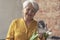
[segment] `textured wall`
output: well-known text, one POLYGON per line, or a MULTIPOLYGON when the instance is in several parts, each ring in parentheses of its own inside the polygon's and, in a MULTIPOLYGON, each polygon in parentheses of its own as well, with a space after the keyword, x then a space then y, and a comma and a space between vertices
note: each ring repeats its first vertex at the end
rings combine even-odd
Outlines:
POLYGON ((52 35, 60 36, 60 0, 36 0, 39 5, 39 7, 40 7, 38 12, 37 13, 35 17, 35 19, 39 21, 40 20, 44 20, 47 25, 48 28, 50 29, 51 28, 54 34, 52 35))

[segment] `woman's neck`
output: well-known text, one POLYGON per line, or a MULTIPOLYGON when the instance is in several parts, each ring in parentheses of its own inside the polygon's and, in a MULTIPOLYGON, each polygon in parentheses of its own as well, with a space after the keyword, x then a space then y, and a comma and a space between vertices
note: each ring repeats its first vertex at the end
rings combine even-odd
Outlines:
POLYGON ((24 19, 26 23, 30 23, 33 19, 29 19, 25 18, 24 19))

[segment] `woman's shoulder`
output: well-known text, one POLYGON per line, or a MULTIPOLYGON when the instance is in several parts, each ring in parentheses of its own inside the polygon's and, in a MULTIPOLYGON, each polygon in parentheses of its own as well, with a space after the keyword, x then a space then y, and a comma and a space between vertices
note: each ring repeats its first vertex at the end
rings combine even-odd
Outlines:
POLYGON ((33 19, 33 22, 37 23, 37 20, 33 19))
POLYGON ((14 23, 19 21, 23 19, 24 18, 15 18, 17 19, 13 19, 12 22, 14 23))

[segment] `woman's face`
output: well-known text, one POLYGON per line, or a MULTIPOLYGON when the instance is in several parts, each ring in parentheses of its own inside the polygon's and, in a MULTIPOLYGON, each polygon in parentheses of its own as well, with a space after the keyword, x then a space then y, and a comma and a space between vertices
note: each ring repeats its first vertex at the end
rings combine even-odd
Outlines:
POLYGON ((34 15, 35 15, 35 11, 33 6, 31 5, 33 4, 29 4, 28 6, 23 9, 24 17, 29 19, 33 19, 34 15))

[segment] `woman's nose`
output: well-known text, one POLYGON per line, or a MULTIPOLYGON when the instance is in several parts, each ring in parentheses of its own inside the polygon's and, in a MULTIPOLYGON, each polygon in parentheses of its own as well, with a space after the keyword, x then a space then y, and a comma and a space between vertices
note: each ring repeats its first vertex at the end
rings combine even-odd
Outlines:
POLYGON ((28 14, 31 14, 32 12, 30 9, 28 14))

